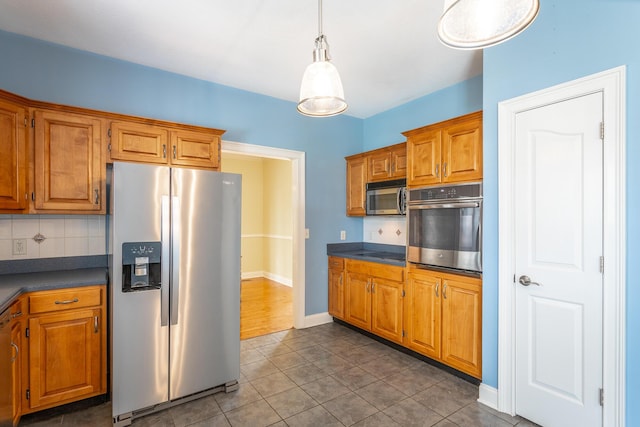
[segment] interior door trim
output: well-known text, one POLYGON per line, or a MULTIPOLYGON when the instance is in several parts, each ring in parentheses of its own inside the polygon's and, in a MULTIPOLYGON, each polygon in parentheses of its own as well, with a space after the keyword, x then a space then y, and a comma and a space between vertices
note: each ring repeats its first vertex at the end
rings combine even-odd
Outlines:
POLYGON ((498 211, 499 215, 498 260, 498 390, 494 393, 488 385, 488 396, 497 396, 496 408, 500 411, 515 415, 515 322, 514 255, 513 229, 514 225, 514 156, 513 143, 515 132, 515 121, 517 113, 596 92, 604 92, 603 107, 605 127, 603 176, 603 211, 604 253, 605 265, 603 277, 604 288, 603 305, 603 386, 606 396, 603 407, 603 427, 625 425, 626 331, 626 201, 625 197, 626 191, 626 66, 621 66, 549 88, 498 103, 498 211))

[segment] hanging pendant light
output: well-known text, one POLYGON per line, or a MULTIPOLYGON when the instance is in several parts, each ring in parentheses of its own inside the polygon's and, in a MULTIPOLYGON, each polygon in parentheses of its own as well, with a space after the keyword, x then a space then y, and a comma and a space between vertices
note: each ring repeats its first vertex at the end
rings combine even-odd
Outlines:
POLYGON ((438 25, 438 35, 441 41, 449 47, 461 49, 478 49, 496 45, 513 37, 528 27, 537 17, 539 10, 539 0, 445 0, 443 14, 440 18, 438 25))
POLYGON ((330 61, 329 48, 326 38, 322 32, 322 0, 318 0, 319 10, 318 17, 319 27, 318 36, 315 40, 315 48, 313 52, 313 62, 305 69, 301 85, 299 102, 297 108, 301 114, 316 117, 325 117, 337 115, 347 110, 347 104, 344 99, 344 93, 340 77, 336 68, 330 61))

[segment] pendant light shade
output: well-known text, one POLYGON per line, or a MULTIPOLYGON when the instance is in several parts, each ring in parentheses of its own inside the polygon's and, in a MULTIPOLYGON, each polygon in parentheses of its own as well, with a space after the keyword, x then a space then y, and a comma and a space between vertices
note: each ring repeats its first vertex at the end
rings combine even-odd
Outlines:
POLYGON ((328 51, 329 47, 326 38, 322 33, 322 0, 319 0, 319 34, 315 41, 315 48, 313 52, 313 62, 305 70, 301 85, 299 102, 297 108, 301 114, 316 117, 327 117, 337 115, 347 110, 347 104, 344 99, 344 92, 339 74, 335 66, 331 63, 328 51))
POLYGON ((460 49, 478 49, 496 45, 513 37, 528 27, 538 15, 539 9, 539 0, 445 0, 444 12, 438 23, 438 35, 441 41, 447 46, 460 49))

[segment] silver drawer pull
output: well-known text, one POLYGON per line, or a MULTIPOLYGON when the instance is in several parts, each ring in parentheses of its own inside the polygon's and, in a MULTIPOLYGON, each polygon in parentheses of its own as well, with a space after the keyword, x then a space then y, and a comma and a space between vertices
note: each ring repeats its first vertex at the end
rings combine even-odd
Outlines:
POLYGON ((15 354, 11 359, 11 363, 13 363, 17 358, 19 353, 19 349, 17 345, 15 343, 11 342, 11 346, 15 349, 15 354))
POLYGON ((15 318, 22 316, 23 313, 21 312, 23 311, 19 311, 17 312, 11 315, 13 316, 10 317, 15 318))
POLYGON ((66 304, 77 303, 79 301, 78 298, 74 298, 73 300, 68 300, 60 301, 56 300, 55 303, 56 304, 66 304))

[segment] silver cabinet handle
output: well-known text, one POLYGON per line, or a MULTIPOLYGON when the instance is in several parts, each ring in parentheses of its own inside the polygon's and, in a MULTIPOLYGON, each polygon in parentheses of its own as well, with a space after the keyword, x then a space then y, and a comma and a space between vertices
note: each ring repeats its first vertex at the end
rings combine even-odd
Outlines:
POLYGON ((22 316, 23 313, 21 312, 23 311, 19 311, 17 312, 11 315, 13 316, 10 317, 15 318, 22 316))
POLYGON ((445 282, 443 287, 442 294, 444 299, 447 299, 447 295, 446 293, 447 287, 447 283, 445 282))
POLYGON ((375 293, 375 283, 376 282, 372 281, 371 290, 372 293, 375 293))
POLYGON ((448 163, 444 162, 443 167, 443 177, 447 177, 447 164, 448 163))
POLYGON ((96 205, 99 204, 99 191, 98 189, 94 189, 95 199, 95 203, 96 205))
POLYGON ((94 333, 98 333, 99 331, 98 316, 94 316, 94 333))
POLYGON ((519 277, 519 283, 524 286, 528 286, 532 285, 541 286, 541 284, 537 282, 532 282, 529 276, 523 275, 519 277))
POLYGON ((56 304, 70 304, 79 302, 79 299, 77 298, 72 299, 74 300, 66 300, 60 301, 56 300, 55 303, 56 304))
POLYGON ((163 158, 166 158, 166 144, 163 144, 163 158))
POLYGON ((176 159, 177 157, 177 147, 175 144, 173 147, 173 158, 176 159))
POLYGON ((436 283, 435 290, 435 296, 438 297, 439 297, 439 283, 436 283))
POLYGON ((343 283, 343 277, 341 274, 339 281, 339 285, 342 285, 343 283))
POLYGON ((439 164, 436 164, 435 169, 435 176, 439 178, 439 164))
POLYGON ((15 355, 12 357, 11 362, 12 364, 17 358, 19 353, 19 349, 17 345, 15 343, 11 342, 11 346, 15 349, 15 355))

